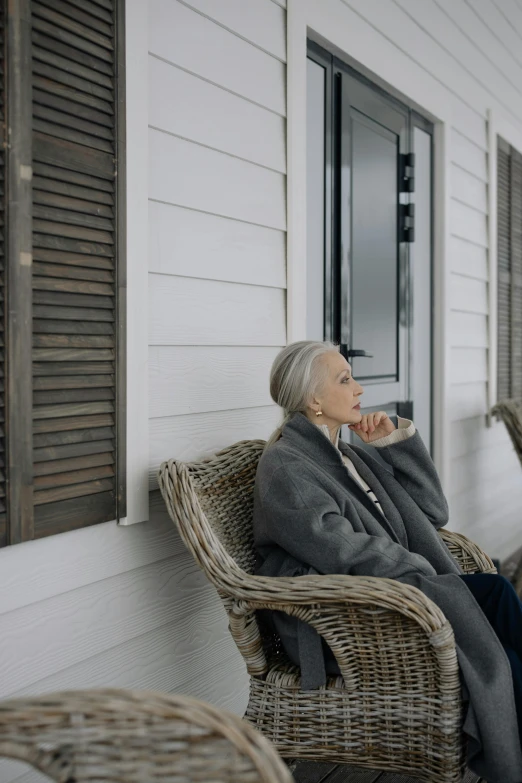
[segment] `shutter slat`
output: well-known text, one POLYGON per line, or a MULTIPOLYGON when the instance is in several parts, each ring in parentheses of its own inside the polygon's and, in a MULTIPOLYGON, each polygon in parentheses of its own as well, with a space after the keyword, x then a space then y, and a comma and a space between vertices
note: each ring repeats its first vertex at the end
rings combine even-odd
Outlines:
POLYGON ((114 450, 114 443, 112 439, 110 440, 100 440, 89 442, 85 442, 73 443, 60 446, 52 446, 34 449, 33 454, 33 458, 36 466, 34 471, 43 469, 38 463, 48 463, 53 464, 54 461, 79 457, 85 455, 103 453, 109 450, 114 450))
POLYGON ((75 512, 78 506, 78 499, 74 499, 40 505, 35 508, 35 538, 57 534, 62 532, 89 526, 96 523, 110 521, 112 518, 110 508, 113 501, 113 491, 94 495, 89 498, 89 502, 83 504, 84 510, 81 516, 77 516, 75 512))
MULTIPOLYGON (((99 216, 110 220, 114 220, 114 211, 112 206, 98 203, 94 199, 90 200, 75 197, 71 191, 73 187, 67 186, 68 193, 60 193, 52 192, 51 188, 46 187, 47 183, 45 179, 36 178, 33 182, 33 199, 35 204, 50 207, 64 211, 67 210, 84 214, 99 216), (41 184, 44 189, 40 190, 38 188, 41 184)), ((86 194, 85 189, 82 193, 86 194)))
POLYGON ((111 27, 112 21, 109 14, 108 22, 98 15, 94 19, 85 2, 80 7, 69 0, 65 3, 64 0, 40 0, 41 5, 72 19, 80 24, 92 29, 110 38, 112 35, 111 27))
POLYGON ((113 57, 110 40, 106 37, 95 33, 84 26, 75 23, 63 16, 44 8, 40 2, 33 2, 33 25, 35 29, 45 33, 51 37, 68 44, 99 59, 111 62, 113 57))
POLYGON ((113 336, 81 335, 53 334, 34 334, 33 346, 37 347, 48 348, 109 348, 113 351, 114 341, 113 336))
POLYGON ((102 128, 103 132, 99 137, 93 134, 93 129, 89 128, 85 131, 87 125, 84 121, 71 119, 66 115, 62 113, 54 112, 46 107, 39 107, 39 110, 35 114, 36 118, 33 122, 33 126, 36 130, 59 139, 67 140, 84 145, 91 148, 112 153, 113 149, 112 141, 107 140, 107 136, 111 134, 102 128), (43 116, 47 117, 49 122, 40 118, 43 116))
POLYGON ((511 318, 510 287, 511 268, 510 263, 510 232, 511 218, 510 205, 511 197, 510 154, 499 144, 497 152, 497 248, 498 264, 497 307, 497 395, 499 400, 510 397, 511 387, 511 366, 510 362, 511 348, 510 322, 511 318))
MULTIPOLYGON (((1 69, 0 86, 0 104, 1 108, 0 115, 1 124, 0 135, 0 140, 3 146, 4 140, 4 125, 6 118, 4 109, 5 105, 5 22, 6 6, 5 2, 0 2, 0 65, 1 69)), ((0 220, 3 227, 6 218, 5 211, 5 177, 6 173, 5 162, 5 148, 0 145, 0 220)), ((7 545, 7 519, 5 502, 0 502, 0 547, 7 545)), ((0 466, 4 468, 6 460, 6 443, 3 435, 0 439, 0 466)), ((0 338, 2 346, 4 346, 5 325, 4 308, 2 308, 0 319, 0 338)), ((6 491, 6 477, 3 469, 0 480, 0 496, 5 499, 6 491)), ((0 240, 0 258, 3 259, 5 255, 5 234, 2 230, 0 240)), ((0 355, 0 376, 5 376, 5 357, 3 349, 0 355)), ((0 300, 3 301, 5 297, 5 282, 3 273, 0 279, 0 300)), ((3 422, 5 417, 4 386, 2 381, 1 417, 3 422)))
MULTIPOLYGON (((34 475, 40 477, 51 475, 55 473, 64 474, 71 471, 83 469, 87 469, 99 466, 105 466, 114 464, 114 454, 111 452, 101 452, 103 453, 86 455, 72 458, 43 462, 35 466, 34 475)), ((43 484, 38 485, 43 487, 43 484)))
POLYGON ((114 283, 114 276, 112 272, 103 271, 98 269, 94 270, 84 267, 72 267, 44 264, 37 262, 33 262, 33 273, 37 276, 41 277, 45 275, 49 277, 65 278, 90 281, 100 281, 110 283, 114 283))
MULTIPOLYGON (((60 472, 35 476, 34 483, 35 489, 39 490, 76 485, 108 478, 114 476, 114 469, 111 464, 95 465, 93 467, 75 470, 71 470, 68 459, 62 466, 62 471, 60 472), (64 467, 69 467, 68 471, 63 470, 64 467)), ((53 463, 56 468, 59 468, 58 463, 53 463)), ((54 496, 53 500, 58 499, 54 496)))
POLYGON ((36 420, 33 424, 33 434, 51 433, 55 433, 85 428, 114 426, 114 416, 111 414, 92 415, 71 417, 67 417, 60 419, 46 420, 36 420))
POLYGON ((34 391, 33 396, 35 404, 44 405, 52 403, 62 404, 72 402, 84 402, 87 400, 114 400, 115 396, 113 387, 108 387, 73 389, 67 389, 48 391, 34 391))
MULTIPOLYGON (((75 483, 71 486, 61 487, 54 489, 50 489, 35 491, 34 496, 34 502, 35 506, 46 503, 49 503, 71 498, 82 498, 94 494, 112 490, 114 483, 113 477, 106 479, 94 480, 87 483, 75 483)), ((80 504, 78 504, 77 511, 78 516, 82 516, 79 512, 80 504)))
MULTIPOLYGON (((63 64, 69 63, 71 72, 84 77, 88 81, 97 81, 102 75, 105 79, 103 85, 110 88, 113 73, 112 64, 89 54, 68 43, 46 34, 44 28, 46 22, 36 19, 33 25, 32 35, 33 48, 39 56, 43 50, 53 55, 59 55, 63 64)), ((57 63, 59 60, 51 60, 57 63)))
MULTIPOLYGON (((100 200, 104 203, 114 204, 114 200, 112 183, 101 178, 44 163, 40 163, 35 161, 33 167, 33 172, 35 176, 45 177, 49 188, 53 184, 53 188, 63 188, 54 192, 69 193, 68 186, 72 184, 84 187, 92 192, 92 200, 100 200)), ((42 187, 39 185, 33 185, 36 187, 42 187)), ((86 195, 82 197, 89 198, 86 195)))
POLYGON ((114 48, 115 11, 112 0, 100 4, 94 0, 33 0, 33 313, 33 436, 35 537, 116 518, 117 421, 117 319, 115 138, 116 134, 116 94, 114 48))
POLYGON ((114 434, 114 429, 111 427, 97 427, 97 428, 55 432, 36 434, 33 440, 35 450, 41 450, 50 447, 63 447, 67 445, 74 444, 101 442, 110 438, 113 442, 114 434))
POLYGON ((113 324, 104 322, 63 320, 55 321, 48 319, 46 320, 36 319, 33 322, 33 335, 48 334, 56 335, 61 334, 64 336, 69 334, 78 335, 114 335, 114 329, 113 324))

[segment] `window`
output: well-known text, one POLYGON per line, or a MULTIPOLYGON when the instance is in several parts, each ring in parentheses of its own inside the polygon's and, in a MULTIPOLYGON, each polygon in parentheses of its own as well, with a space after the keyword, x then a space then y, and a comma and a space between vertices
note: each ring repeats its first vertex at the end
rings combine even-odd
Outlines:
POLYGON ((124 413, 125 409, 124 367, 124 188, 122 106, 123 21, 121 0, 81 3, 76 0, 22 0, 2 7, 6 46, 3 52, 5 80, 2 104, 9 133, 6 157, 6 194, 4 214, 6 229, 6 270, 2 324, 5 336, 5 429, 3 445, 3 507, 0 522, 0 546, 115 519, 125 515, 124 413))
POLYGON ((498 143, 497 174, 498 271, 498 361, 497 394, 498 400, 510 398, 522 403, 522 155, 499 137, 498 143))

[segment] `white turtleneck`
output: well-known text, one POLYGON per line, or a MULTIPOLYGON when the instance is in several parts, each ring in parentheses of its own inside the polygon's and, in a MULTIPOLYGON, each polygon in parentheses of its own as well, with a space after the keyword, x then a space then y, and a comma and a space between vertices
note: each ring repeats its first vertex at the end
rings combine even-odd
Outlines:
MULTIPOLYGON (((416 430, 412 421, 397 416, 398 426, 392 433, 377 440, 370 444, 377 448, 384 448, 411 437, 415 434, 416 430)), ((340 451, 343 462, 351 475, 359 484, 375 504, 379 511, 384 515, 382 508, 376 496, 369 486, 360 475, 356 469, 352 461, 340 451)), ((329 430, 327 425, 321 425, 316 425, 338 450, 339 430, 336 435, 335 441, 332 441, 329 430)))

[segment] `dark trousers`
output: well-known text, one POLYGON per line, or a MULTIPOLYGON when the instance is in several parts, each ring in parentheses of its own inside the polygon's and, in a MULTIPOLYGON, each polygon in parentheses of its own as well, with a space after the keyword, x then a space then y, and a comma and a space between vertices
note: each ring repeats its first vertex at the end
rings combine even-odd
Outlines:
POLYGON ((522 603, 510 582, 504 576, 487 574, 460 575, 477 601, 497 635, 505 650, 511 666, 520 737, 522 738, 522 603))

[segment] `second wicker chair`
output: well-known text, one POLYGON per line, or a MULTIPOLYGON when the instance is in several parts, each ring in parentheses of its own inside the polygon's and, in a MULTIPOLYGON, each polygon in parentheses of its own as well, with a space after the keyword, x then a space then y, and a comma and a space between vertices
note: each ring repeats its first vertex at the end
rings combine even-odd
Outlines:
POLYGON ((179 783, 292 783, 292 776, 269 742, 240 718, 198 700, 183 696, 113 689, 65 692, 0 702, 0 755, 28 763, 59 783, 179 783))
MULTIPOLYGON (((254 575, 255 559, 252 525, 253 491, 256 470, 264 441, 240 441, 209 459, 188 464, 171 460, 160 466, 159 484, 168 509, 187 547, 218 591, 228 615, 230 631, 250 673, 250 698, 245 717, 271 740, 283 757, 330 761, 406 773, 431 783, 460 783, 464 768, 465 748, 460 678, 452 628, 440 609, 418 589, 388 579, 336 575, 289 578, 266 578, 254 575), (300 690, 300 670, 289 662, 277 638, 260 624, 256 611, 267 608, 293 614, 313 626, 328 643, 336 657, 342 676, 330 679, 325 687, 307 692, 300 690)), ((444 541, 465 572, 496 573, 492 561, 473 542, 455 533, 440 531, 444 541)))

